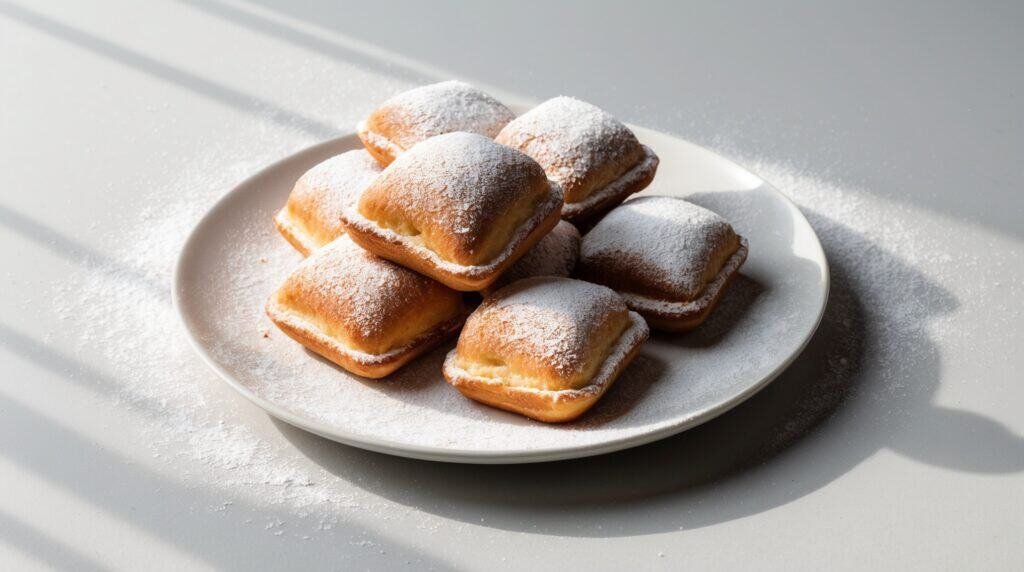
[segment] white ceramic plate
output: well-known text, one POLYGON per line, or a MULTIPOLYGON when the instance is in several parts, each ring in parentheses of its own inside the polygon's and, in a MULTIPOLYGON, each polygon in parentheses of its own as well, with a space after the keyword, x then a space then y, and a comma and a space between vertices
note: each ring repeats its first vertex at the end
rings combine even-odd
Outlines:
POLYGON ((644 193, 683 196, 725 216, 750 243, 749 259, 709 322, 687 335, 655 334, 638 357, 596 407, 572 424, 547 425, 471 402, 446 383, 441 374, 441 361, 453 342, 413 362, 389 378, 375 381, 353 376, 309 352, 277 330, 264 315, 263 303, 302 258, 276 232, 271 220, 300 175, 315 164, 335 154, 361 146, 353 134, 306 149, 259 172, 223 197, 198 224, 183 248, 175 275, 174 300, 192 343, 207 362, 241 394, 277 418, 326 438, 366 449, 415 458, 468 463, 524 463, 595 455, 648 443, 703 423, 739 404, 765 386, 795 358, 813 334, 825 307, 828 289, 827 263, 815 233, 795 206, 756 175, 701 147, 659 132, 633 127, 639 138, 662 158, 654 184, 644 193))

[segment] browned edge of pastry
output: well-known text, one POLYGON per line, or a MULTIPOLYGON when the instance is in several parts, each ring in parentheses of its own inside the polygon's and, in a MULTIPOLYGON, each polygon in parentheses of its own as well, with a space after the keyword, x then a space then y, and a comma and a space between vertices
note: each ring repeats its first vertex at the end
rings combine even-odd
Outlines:
POLYGON ((304 256, 307 256, 319 246, 316 242, 300 225, 293 221, 288 211, 287 205, 274 216, 274 222, 277 229, 290 244, 304 256))
POLYGON ((660 160, 653 150, 642 144, 645 156, 634 166, 617 179, 604 187, 593 192, 582 201, 571 203, 565 203, 562 209, 562 218, 581 227, 581 232, 589 227, 588 222, 593 222, 602 215, 622 202, 631 195, 639 192, 646 188, 654 179, 660 160))
POLYGON ((504 250, 491 261, 482 265, 462 265, 441 259, 436 253, 423 246, 414 244, 406 237, 388 229, 384 229, 360 214, 357 205, 343 211, 342 220, 352 241, 374 254, 421 273, 459 291, 479 291, 489 286, 513 263, 557 225, 562 204, 561 191, 555 183, 550 182, 548 199, 538 207, 534 215, 521 224, 504 250))
POLYGON ((357 134, 366 149, 382 167, 386 167, 398 157, 404 150, 396 144, 386 137, 369 129, 365 120, 357 123, 357 134))
POLYGON ((311 323, 280 305, 275 294, 268 301, 265 308, 266 313, 274 323, 292 339, 348 371, 364 377, 376 379, 386 376, 458 332, 468 315, 467 311, 425 332, 405 345, 382 354, 371 354, 359 351, 346 346, 328 335, 311 323))
POLYGON ((510 386, 499 382, 471 375, 454 365, 457 349, 453 349, 446 358, 443 369, 446 379, 466 397, 493 407, 520 414, 542 422, 559 423, 572 421, 587 411, 599 400, 636 356, 649 336, 650 330, 642 317, 637 312, 629 312, 630 325, 621 335, 588 385, 578 389, 560 390, 544 390, 532 388, 510 386))
POLYGON ((653 329, 672 332, 684 332, 696 328, 705 321, 717 305, 728 286, 739 272, 748 255, 748 241, 740 236, 740 246, 727 260, 719 272, 697 299, 685 302, 669 302, 626 292, 620 292, 630 309, 642 314, 653 329))

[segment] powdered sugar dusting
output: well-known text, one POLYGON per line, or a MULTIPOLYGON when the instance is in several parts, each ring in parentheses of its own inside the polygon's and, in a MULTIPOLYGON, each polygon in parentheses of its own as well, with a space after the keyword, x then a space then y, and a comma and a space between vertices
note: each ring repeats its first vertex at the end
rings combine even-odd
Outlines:
POLYGON ((366 150, 354 150, 337 155, 317 165, 304 174, 301 180, 317 197, 323 197, 317 203, 324 219, 336 218, 342 209, 355 203, 362 192, 381 172, 379 165, 366 150))
MULTIPOLYGON (((156 480, 139 481, 196 490, 197 503, 219 494, 225 502, 180 509, 224 513, 256 506, 253 526, 290 537, 299 529, 319 530, 323 536, 334 536, 337 522, 360 512, 380 513, 387 503, 342 482, 295 452, 294 446, 279 436, 263 416, 223 384, 190 347, 171 299, 172 273, 183 243, 205 212, 232 187, 280 158, 317 142, 303 117, 338 118, 336 93, 300 88, 289 93, 302 99, 303 114, 278 114, 273 109, 259 110, 254 117, 225 114, 225 129, 190 134, 194 154, 182 147, 151 154, 151 160, 132 165, 115 184, 133 187, 134 199, 108 209, 89 211, 95 219, 88 237, 71 237, 77 247, 66 254, 70 271, 45 285, 57 328, 46 335, 47 352, 63 365, 67 385, 94 396, 80 404, 92 417, 119 428, 127 437, 111 445, 109 458, 122 460, 128 468, 116 475, 152 475, 156 480), (292 527, 300 520, 311 520, 297 529, 292 527), (170 162, 168 152, 181 156, 170 162)), ((224 270, 237 274, 236 297, 245 296, 246 313, 259 298, 265 299, 302 257, 292 249, 244 248, 224 259, 224 270), (269 282, 254 270, 276 268, 269 282)), ((308 85, 330 75, 350 97, 371 100, 399 84, 323 58, 307 58, 303 67, 292 62, 273 73, 290 85, 308 85)), ((273 214, 286 202, 287 188, 251 220, 252 228, 232 231, 243 243, 250 242, 255 225, 272 229, 273 214)), ((269 340, 277 336, 272 325, 245 313, 250 320, 238 334, 269 340)), ((160 132, 185 119, 186 112, 172 113, 152 127, 160 132)), ((167 490, 155 489, 152 498, 171 500, 167 490)), ((71 221, 83 215, 63 207, 71 221)), ((344 124, 355 122, 356 115, 341 116, 344 124)), ((284 243, 275 230, 266 236, 284 243)), ((234 303, 217 312, 236 312, 234 303)), ((180 125, 169 131, 181 135, 180 125)), ((115 475, 106 470, 95 475, 115 475)))
POLYGON ((552 277, 538 277, 520 281, 501 290, 486 299, 470 318, 465 327, 466 332, 489 330, 500 334, 489 338, 497 343, 494 351, 500 355, 515 354, 538 357, 565 378, 579 374, 587 363, 598 333, 615 314, 626 315, 627 309, 624 302, 614 291, 606 287, 573 279, 552 277))
POLYGON ((706 286, 696 299, 681 301, 675 301, 626 292, 619 292, 631 309, 641 312, 646 316, 650 314, 659 315, 663 317, 677 317, 681 319, 699 312, 708 307, 743 264, 746 258, 748 250, 748 245, 746 239, 741 239, 739 248, 727 259, 718 273, 706 286))
POLYGON ((631 200, 611 211, 584 237, 581 249, 581 263, 596 272, 606 273, 610 270, 648 288, 675 294, 675 300, 693 300, 706 286, 707 270, 718 253, 736 238, 730 224, 716 213, 678 198, 658 196, 646 196, 631 200))
POLYGON ((306 216, 325 236, 337 236, 345 232, 341 221, 341 214, 344 209, 355 204, 363 191, 381 173, 381 167, 366 150, 352 150, 327 159, 306 172, 300 179, 289 198, 289 208, 306 216))
POLYGON ((581 237, 575 226, 564 220, 558 223, 552 231, 543 237, 540 241, 518 260, 490 287, 492 291, 520 279, 543 276, 558 276, 565 277, 570 275, 579 257, 581 237))
POLYGON ((374 115, 387 118, 388 129, 385 135, 402 148, 409 149, 418 143, 434 136, 458 131, 476 133, 493 139, 503 127, 514 118, 514 114, 503 104, 484 92, 466 83, 452 80, 419 87, 402 93, 390 99, 380 106, 374 115))
POLYGON ((412 222, 424 234, 434 232, 455 243, 456 249, 470 253, 476 252, 496 221, 535 190, 538 183, 546 180, 540 167, 526 155, 479 135, 459 132, 447 134, 432 138, 395 160, 366 191, 361 210, 368 204, 384 206, 388 216, 412 222))
POLYGON ((313 189, 331 193, 345 198, 344 205, 353 204, 358 198, 362 191, 381 171, 379 165, 366 150, 353 150, 335 156, 320 163, 305 173, 301 179, 307 186, 313 189))
MULTIPOLYGON (((499 454, 503 451, 539 451, 607 442, 679 422, 681 406, 687 411, 735 392, 772 369, 779 355, 815 314, 799 311, 799 304, 814 300, 806 288, 819 280, 816 270, 787 255, 776 261, 770 270, 765 259, 750 262, 772 286, 771 294, 744 310, 729 334, 737 342, 698 349, 671 337, 654 337, 644 345, 637 360, 618 377, 614 400, 633 399, 615 403, 616 417, 608 419, 600 402, 594 412, 567 426, 553 427, 472 403, 444 381, 441 371, 447 346, 415 360, 386 379, 369 385, 322 360, 315 359, 285 336, 262 337, 259 332, 273 328, 262 313, 262 302, 292 268, 278 254, 292 251, 256 212, 233 223, 234 231, 219 225, 202 229, 203 240, 221 253, 227 264, 205 257, 195 259, 195 274, 204 278, 195 285, 207 294, 190 311, 208 344, 212 357, 255 397, 268 401, 312 423, 349 435, 351 439, 400 444, 404 447, 439 447, 458 455, 499 454), (632 384, 656 385, 659 392, 632 392, 632 384), (267 266, 253 266, 251 260, 263 255, 269 259, 267 266), (686 379, 687 383, 658 384, 657 380, 686 379)), ((721 210, 734 220, 740 218, 738 210, 757 209, 759 200, 778 205, 779 199, 766 190, 749 197, 742 193, 720 193, 731 210, 721 210)), ((760 253, 788 251, 789 245, 765 236, 773 231, 770 224, 754 229, 760 253)), ((233 211, 246 203, 224 203, 222 208, 233 211)), ((275 198, 268 196, 263 208, 272 212, 275 198)), ((571 348, 559 348, 571 356, 571 348)))
POLYGON ((568 197, 578 201, 573 195, 595 172, 611 165, 621 165, 617 171, 605 173, 607 179, 599 182, 599 187, 611 181, 636 163, 642 153, 640 145, 635 136, 627 127, 608 113, 588 103, 570 97, 560 96, 544 102, 508 124, 497 137, 497 141, 523 151, 539 162, 549 177, 560 184, 568 197))
MULTIPOLYGON (((513 395, 518 394, 543 393, 547 398, 557 401, 601 394, 608 385, 614 382, 620 373, 620 367, 635 350, 649 338, 650 329, 641 315, 635 312, 629 312, 627 326, 610 348, 608 353, 591 378, 581 387, 555 390, 527 385, 508 385, 508 380, 473 375, 459 366, 458 350, 451 350, 444 361, 444 371, 447 378, 455 387, 467 380, 479 383, 500 385, 513 395)), ((582 422, 577 421, 577 427, 592 427, 601 425, 606 417, 617 409, 627 409, 636 397, 636 388, 627 384, 619 399, 619 403, 610 407, 597 407, 600 413, 587 416, 582 422)), ((634 370, 634 375, 643 375, 643 365, 634 370)))
MULTIPOLYGON (((245 177, 312 140, 267 129, 240 138, 260 143, 205 149, 172 185, 153 189, 140 208, 110 225, 109 260, 96 267, 94 258, 81 256, 89 273, 54 285, 54 312, 74 340, 76 354, 94 359, 111 377, 112 388, 98 397, 111 408, 132 415, 132 426, 162 472, 207 488, 249 498, 263 505, 285 505, 295 513, 323 512, 338 518, 355 511, 374 511, 383 501, 310 464, 273 430, 251 425, 252 407, 228 393, 196 357, 182 335, 168 295, 172 267, 184 238, 214 198, 245 177)), ((224 321, 226 363, 253 367, 247 382, 257 394, 313 419, 408 443, 495 450, 571 444, 580 446, 628 436, 684 403, 698 402, 709 390, 728 389, 728 380, 747 371, 744 361, 759 361, 794 324, 774 301, 777 292, 762 293, 737 313, 728 341, 670 363, 660 362, 662 338, 656 336, 645 348, 640 365, 629 368, 597 409, 569 427, 550 427, 472 405, 436 377, 445 350, 423 357, 397 373, 389 383, 370 389, 296 347, 263 318, 261 304, 301 258, 270 228, 269 219, 285 198, 279 194, 228 236, 223 267, 211 273, 214 291, 207 307, 224 321), (615 416, 603 416, 600 410, 649 380, 651 389, 618 408, 615 416), (746 339, 748 323, 780 322, 783 327, 746 339), (663 383, 669 376, 687 380, 686 384, 663 383)), ((920 390, 908 380, 915 360, 936 347, 970 350, 977 360, 1007 359, 1013 342, 988 335, 1000 328, 967 319, 985 308, 1000 307, 1001 326, 1020 322, 1024 285, 1020 273, 1023 253, 1012 240, 991 238, 990 254, 961 255, 953 241, 977 235, 969 224, 882 199, 863 187, 760 156, 740 160, 785 192, 808 212, 834 267, 845 271, 847 292, 829 302, 836 310, 826 315, 835 347, 865 347, 860 366, 878 378, 865 392, 899 416, 897 397, 920 390), (869 331, 857 328, 860 313, 868 313, 869 331)), ((848 376, 853 365, 843 353, 831 354, 822 366, 825 377, 848 376)), ((829 399, 813 394, 804 408, 812 415, 829 399)), ((724 212, 742 233, 747 212, 724 212)), ((719 307, 715 315, 733 314, 730 307, 719 307)), ((752 255, 748 270, 758 269, 757 255, 752 255)), ((364 89, 358 81, 346 89, 364 89)))
POLYGON ((356 340, 371 339, 382 334, 398 320, 404 317, 410 306, 433 291, 440 295, 447 290, 426 277, 398 265, 374 256, 354 244, 348 236, 342 236, 319 250, 302 263, 288 279, 282 289, 288 291, 291 297, 308 305, 306 311, 339 324, 347 330, 350 337, 356 340))

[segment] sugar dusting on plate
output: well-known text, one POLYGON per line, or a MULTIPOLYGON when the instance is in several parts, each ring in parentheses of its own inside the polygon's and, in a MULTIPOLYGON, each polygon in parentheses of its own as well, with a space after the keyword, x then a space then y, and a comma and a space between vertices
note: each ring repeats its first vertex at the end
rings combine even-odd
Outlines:
MULTIPOLYGON (((267 149, 227 167, 239 153, 226 152, 194 167, 172 192, 161 189, 144 198, 150 203, 139 218, 126 218, 110 262, 91 272, 85 279, 73 278, 56 286, 55 310, 78 334, 77 351, 103 363, 117 385, 105 399, 116 407, 139 413, 139 440, 168 463, 184 460, 203 468, 202 482, 267 502, 308 509, 339 511, 357 501, 338 493, 329 475, 311 473, 282 452, 282 446, 239 420, 239 409, 251 409, 241 398, 228 398, 213 374, 206 371, 185 340, 169 297, 172 268, 182 242, 216 196, 237 180, 277 158, 278 149, 267 149)), ((833 324, 838 344, 855 343, 852 337, 868 336, 865 360, 884 383, 874 385, 871 397, 881 400, 912 390, 903 381, 908 356, 925 350, 908 344, 907 331, 934 337, 961 336, 968 340, 979 326, 953 319, 956 302, 935 281, 957 290, 961 313, 969 315, 973 306, 1021 298, 1022 283, 1004 272, 1020 264, 1022 253, 1002 251, 987 259, 960 256, 925 239, 958 224, 942 216, 917 213, 858 189, 838 185, 790 167, 755 159, 742 161, 805 207, 834 267, 843 269, 851 293, 831 301, 845 308, 835 316, 867 313, 871 323, 867 333, 846 323, 833 324)), ((254 377, 275 381, 258 387, 261 395, 305 414, 320 416, 325 422, 338 421, 342 414, 322 407, 338 386, 377 396, 372 405, 388 402, 388 412, 376 418, 370 404, 350 411, 367 434, 391 430, 391 437, 411 439, 423 436, 429 444, 445 446, 442 428, 454 425, 493 426, 480 437, 493 445, 526 446, 576 438, 581 443, 600 433, 628 432, 628 413, 613 420, 619 423, 582 425, 579 431, 530 423, 469 404, 451 388, 424 384, 423 373, 439 370, 445 347, 399 373, 386 387, 392 392, 347 377, 312 357, 270 327, 261 310, 263 300, 300 258, 274 232, 269 218, 258 213, 230 238, 236 249, 226 254, 223 279, 231 295, 208 294, 221 308, 238 345, 223 344, 218 350, 227 358, 248 365, 254 377), (395 430, 394 421, 413 418, 417 425, 395 430)), ((849 370, 840 357, 823 372, 849 370)), ((756 345, 738 348, 757 360, 756 345)), ((1020 312, 1008 307, 1006 320, 1019 320, 1020 312)), ((811 415, 817 404, 810 402, 805 406, 811 415)), ((641 359, 637 374, 647 373, 641 359)), ((648 393, 663 391, 655 384, 648 393)))

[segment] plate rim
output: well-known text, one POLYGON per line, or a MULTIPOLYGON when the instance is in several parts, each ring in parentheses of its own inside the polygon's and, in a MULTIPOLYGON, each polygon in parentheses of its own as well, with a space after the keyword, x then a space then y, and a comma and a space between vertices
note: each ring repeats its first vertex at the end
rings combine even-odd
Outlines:
MULTIPOLYGON (((332 147, 343 140, 357 137, 355 133, 343 133, 335 137, 298 150, 266 166, 237 184, 214 202, 192 228, 178 253, 172 276, 171 299, 180 325, 189 343, 202 359, 218 376, 243 397, 270 415, 295 427, 335 442, 380 453, 422 460, 467 464, 524 464, 582 458, 615 452, 655 442, 708 422, 738 406, 770 384, 801 355, 818 329, 827 307, 831 283, 830 266, 816 231, 795 203, 759 174, 712 150, 671 134, 658 131, 660 135, 677 139, 711 154, 735 168, 753 175, 807 225, 814 239, 814 251, 822 263, 823 277, 820 283, 821 302, 812 326, 793 352, 767 375, 743 391, 677 422, 649 432, 612 439, 596 444, 587 444, 541 449, 524 449, 494 453, 476 450, 464 450, 431 446, 402 444, 370 435, 346 431, 307 419, 255 394, 238 381, 212 357, 190 326, 181 299, 184 288, 182 281, 183 267, 198 238, 198 231, 243 187, 250 185, 252 181, 278 169, 298 155, 332 147)), ((640 128, 646 131, 656 131, 649 128, 640 128)))

